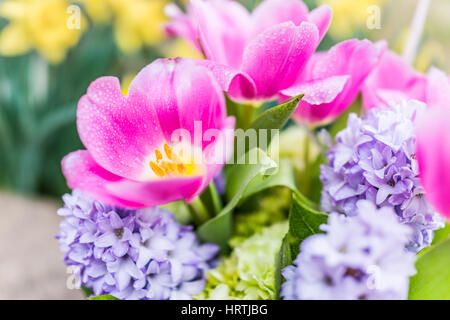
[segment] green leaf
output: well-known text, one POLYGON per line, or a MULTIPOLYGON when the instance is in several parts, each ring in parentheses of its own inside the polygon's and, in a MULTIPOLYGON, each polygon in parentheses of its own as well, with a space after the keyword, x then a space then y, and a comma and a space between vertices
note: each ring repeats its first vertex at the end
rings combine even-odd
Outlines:
POLYGON ((282 104, 269 109, 262 113, 258 118, 254 120, 250 127, 257 130, 262 129, 281 129, 286 123, 289 119, 291 115, 295 110, 303 95, 299 95, 290 99, 286 102, 282 104))
POLYGON ((188 208, 194 225, 196 226, 201 225, 208 221, 212 216, 212 210, 209 210, 202 201, 200 197, 196 197, 188 204, 188 208))
POLYGON ((113 296, 109 295, 98 295, 100 296, 95 296, 88 299, 91 300, 121 300, 113 296))
MULTIPOLYGON (((290 99, 284 103, 269 109, 262 113, 249 127, 257 131, 261 129, 270 131, 267 134, 267 141, 266 145, 269 146, 271 139, 271 134, 270 130, 277 129, 281 129, 287 122, 290 118, 291 114, 295 111, 303 95, 299 95, 290 99)), ((259 140, 259 133, 258 135, 257 135, 259 140)), ((257 145, 261 147, 259 143, 257 145)))
MULTIPOLYGON (((231 213, 241 199, 249 183, 260 174, 264 174, 277 166, 275 162, 269 158, 265 152, 257 148, 249 151, 250 152, 256 152, 258 161, 254 164, 233 165, 230 169, 227 180, 227 196, 230 200, 224 209, 215 217, 211 219, 199 227, 197 233, 202 240, 208 242, 213 242, 219 245, 223 251, 225 250, 232 231, 232 218, 231 213)), ((243 156, 246 157, 247 153, 243 156)))
POLYGON ((245 130, 249 128, 249 127, 252 122, 255 112, 258 108, 257 106, 249 104, 241 104, 234 101, 227 97, 227 115, 235 117, 236 121, 236 129, 240 128, 245 130))
POLYGON ((94 294, 93 290, 90 288, 86 288, 88 287, 81 286, 81 288, 80 288, 85 297, 88 297, 94 294))
POLYGON ((280 186, 284 186, 294 191, 298 191, 295 185, 294 176, 294 172, 292 164, 288 159, 281 159, 280 164, 277 168, 277 172, 270 175, 263 175, 261 174, 255 177, 248 185, 245 191, 239 204, 240 204, 246 199, 252 196, 257 193, 270 188, 280 186))
POLYGON ((299 192, 294 191, 289 216, 289 230, 283 241, 276 264, 277 266, 276 281, 277 295, 279 295, 279 290, 283 281, 282 278, 281 271, 287 266, 292 264, 292 262, 297 256, 299 252, 301 242, 310 236, 322 232, 319 228, 319 226, 326 223, 328 218, 328 215, 318 211, 313 207, 311 202, 299 192))
POLYGON ((445 240, 440 242, 424 252, 423 254, 419 254, 416 263, 417 274, 410 279, 409 300, 450 300, 450 237, 445 240))
POLYGON ((275 286, 276 293, 277 295, 277 300, 279 297, 279 295, 283 281, 281 271, 287 266, 292 264, 292 257, 291 250, 287 234, 283 239, 281 247, 276 260, 275 286))
POLYGON ((328 215, 313 208, 311 202, 300 193, 293 193, 293 200, 291 204, 289 219, 289 227, 288 238, 291 246, 292 260, 298 255, 301 242, 308 237, 314 234, 321 233, 319 226, 326 223, 328 218, 328 215))
POLYGON ((213 213, 215 217, 215 215, 219 214, 222 209, 222 205, 221 200, 213 181, 212 181, 200 196, 201 202, 205 205, 206 209, 213 213))
POLYGON ((442 228, 436 231, 433 240, 433 245, 438 243, 441 241, 448 239, 450 236, 450 224, 448 223, 446 223, 444 228, 442 228))

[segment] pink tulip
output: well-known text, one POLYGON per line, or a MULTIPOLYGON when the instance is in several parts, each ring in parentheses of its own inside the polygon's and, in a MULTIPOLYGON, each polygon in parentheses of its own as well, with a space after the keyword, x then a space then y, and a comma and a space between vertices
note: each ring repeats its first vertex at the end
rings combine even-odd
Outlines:
POLYGON ((400 57, 392 52, 387 52, 383 57, 380 63, 367 79, 363 86, 363 104, 366 109, 377 108, 386 108, 391 103, 398 103, 402 100, 414 99, 424 102, 429 106, 450 105, 450 78, 445 75, 445 73, 436 68, 431 68, 427 75, 422 74, 416 71, 400 57))
POLYGON ((440 213, 450 221, 450 125, 450 104, 443 106, 436 106, 430 109, 418 119, 417 130, 417 156, 419 167, 421 182, 426 192, 427 197, 437 210, 440 213))
POLYGON ((334 120, 346 110, 351 105, 358 95, 363 82, 377 64, 385 50, 385 42, 374 44, 367 40, 360 40, 352 39, 340 43, 336 45, 327 52, 317 53, 310 60, 307 66, 303 72, 297 79, 294 85, 280 92, 283 96, 292 97, 302 93, 305 94, 302 100, 292 117, 298 122, 313 125, 320 125, 328 123, 334 120))
POLYGON ((130 85, 127 96, 122 95, 118 79, 114 77, 102 77, 93 82, 78 103, 77 116, 77 126, 80 137, 87 150, 80 150, 69 154, 62 161, 63 172, 70 188, 83 190, 99 199, 115 205, 136 208, 156 206, 182 199, 190 200, 200 194, 222 167, 228 150, 232 147, 234 123, 234 118, 227 117, 224 97, 220 88, 211 73, 207 69, 188 60, 178 59, 157 60, 140 71, 130 85), (191 137, 180 142, 174 141, 173 135, 181 129, 191 137), (197 136, 200 129, 200 135, 212 130, 214 134, 210 139, 197 136), (192 158, 193 154, 200 154, 200 162, 192 158))
POLYGON ((222 71, 218 76, 222 79, 221 84, 233 84, 235 85, 222 88, 235 100, 266 100, 276 97, 279 91, 291 86, 315 50, 328 28, 331 18, 331 9, 327 6, 321 6, 310 12, 304 3, 299 0, 265 0, 250 14, 239 2, 224 0, 192 0, 188 6, 186 14, 174 6, 169 6, 166 12, 172 20, 166 27, 167 33, 183 37, 203 52, 208 60, 212 61, 209 66, 222 71), (240 77, 239 81, 234 81, 234 77, 240 77))

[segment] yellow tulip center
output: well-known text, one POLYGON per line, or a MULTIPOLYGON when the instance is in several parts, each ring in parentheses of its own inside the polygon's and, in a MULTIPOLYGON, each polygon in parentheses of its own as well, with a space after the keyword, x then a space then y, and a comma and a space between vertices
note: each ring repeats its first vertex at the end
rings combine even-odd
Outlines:
POLYGON ((192 175, 198 173, 197 166, 191 161, 187 162, 182 160, 183 159, 182 155, 178 154, 166 143, 164 143, 163 150, 155 149, 154 153, 155 155, 154 159, 149 162, 150 167, 154 174, 160 177, 179 175, 192 175))

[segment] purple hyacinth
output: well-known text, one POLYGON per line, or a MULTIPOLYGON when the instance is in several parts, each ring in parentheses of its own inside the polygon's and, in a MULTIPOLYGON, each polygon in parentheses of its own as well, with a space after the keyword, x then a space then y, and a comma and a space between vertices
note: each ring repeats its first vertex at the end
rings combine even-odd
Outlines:
POLYGON ((411 226, 415 232, 407 246, 411 251, 418 251, 422 248, 431 244, 434 231, 444 226, 443 220, 430 205, 426 198, 418 176, 418 166, 415 157, 415 145, 414 120, 417 112, 423 112, 426 106, 418 101, 408 101, 385 110, 373 109, 369 111, 366 118, 362 119, 355 114, 350 114, 346 128, 336 135, 337 144, 332 147, 328 153, 329 165, 322 165, 320 178, 323 183, 322 197, 321 204, 324 211, 329 212, 337 211, 353 217, 357 213, 356 204, 358 200, 366 199, 371 201, 380 207, 384 206, 393 207, 400 221, 411 226))
POLYGON ((317 234, 309 237, 302 242, 300 253, 294 262, 296 266, 289 266, 281 271, 286 280, 282 287, 281 296, 287 300, 318 299, 342 299, 346 300, 363 299, 406 299, 408 293, 409 277, 415 273, 415 253, 404 249, 412 230, 404 224, 400 224, 392 208, 384 207, 378 210, 372 202, 366 200, 362 200, 356 203, 357 216, 350 217, 337 213, 330 214, 327 224, 320 227, 327 234, 317 234))
POLYGON ((63 195, 65 206, 57 211, 64 219, 60 225, 60 232, 57 236, 61 249, 65 253, 64 262, 76 269, 82 285, 92 289, 95 295, 109 294, 121 299, 188 299, 203 290, 205 283, 205 275, 218 251, 218 247, 213 244, 199 244, 195 234, 190 227, 178 224, 170 212, 159 208, 152 208, 136 210, 129 210, 110 206, 90 199, 75 189, 72 194, 63 195))

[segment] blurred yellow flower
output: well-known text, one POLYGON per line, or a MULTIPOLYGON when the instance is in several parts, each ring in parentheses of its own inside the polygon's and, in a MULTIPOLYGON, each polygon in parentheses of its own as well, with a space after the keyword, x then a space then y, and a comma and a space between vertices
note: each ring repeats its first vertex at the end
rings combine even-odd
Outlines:
MULTIPOLYGON (((432 65, 433 66, 443 68, 445 67, 446 57, 447 57, 444 45, 440 42, 430 37, 428 37, 421 42, 419 46, 417 55, 414 61, 414 66, 416 70, 426 73, 432 65)), ((397 39, 393 44, 391 49, 400 55, 402 55, 404 49, 407 41, 408 40, 409 28, 405 28, 400 34, 397 39)))
POLYGON ((114 24, 114 30, 116 41, 120 49, 126 53, 131 53, 140 49, 145 45, 152 45, 157 43, 165 37, 162 25, 167 19, 164 13, 164 8, 168 1, 166 0, 77 0, 84 4, 89 17, 95 22, 102 23, 106 23, 112 20, 114 24))
POLYGON ((9 24, 0 31, 0 55, 13 56, 23 54, 33 49, 35 49, 52 63, 58 63, 64 59, 68 49, 76 45, 87 23, 80 11, 65 0, 6 0, 0 4, 0 16, 9 20, 9 24))
POLYGON ((447 56, 445 52, 444 47, 440 42, 430 39, 423 44, 418 54, 416 59, 415 64, 416 69, 422 72, 428 71, 431 66, 436 66, 440 67, 444 65, 446 60, 447 56))
POLYGON ((343 39, 353 36, 356 31, 366 26, 366 23, 369 17, 368 8, 375 5, 381 7, 386 0, 318 0, 319 4, 325 4, 330 6, 333 10, 333 17, 331 25, 328 31, 334 38, 343 39))
POLYGON ((121 81, 121 90, 123 95, 128 95, 128 90, 131 83, 134 78, 135 78, 136 74, 137 73, 128 73, 124 75, 121 81))
POLYGON ((110 21, 113 15, 112 8, 112 4, 114 0, 77 0, 75 1, 82 4, 85 8, 90 19, 94 22, 101 23, 105 23, 110 21))
POLYGON ((180 38, 177 38, 168 44, 168 46, 163 49, 164 55, 166 58, 181 57, 186 57, 191 58, 202 59, 203 57, 196 48, 194 48, 191 44, 180 38))

